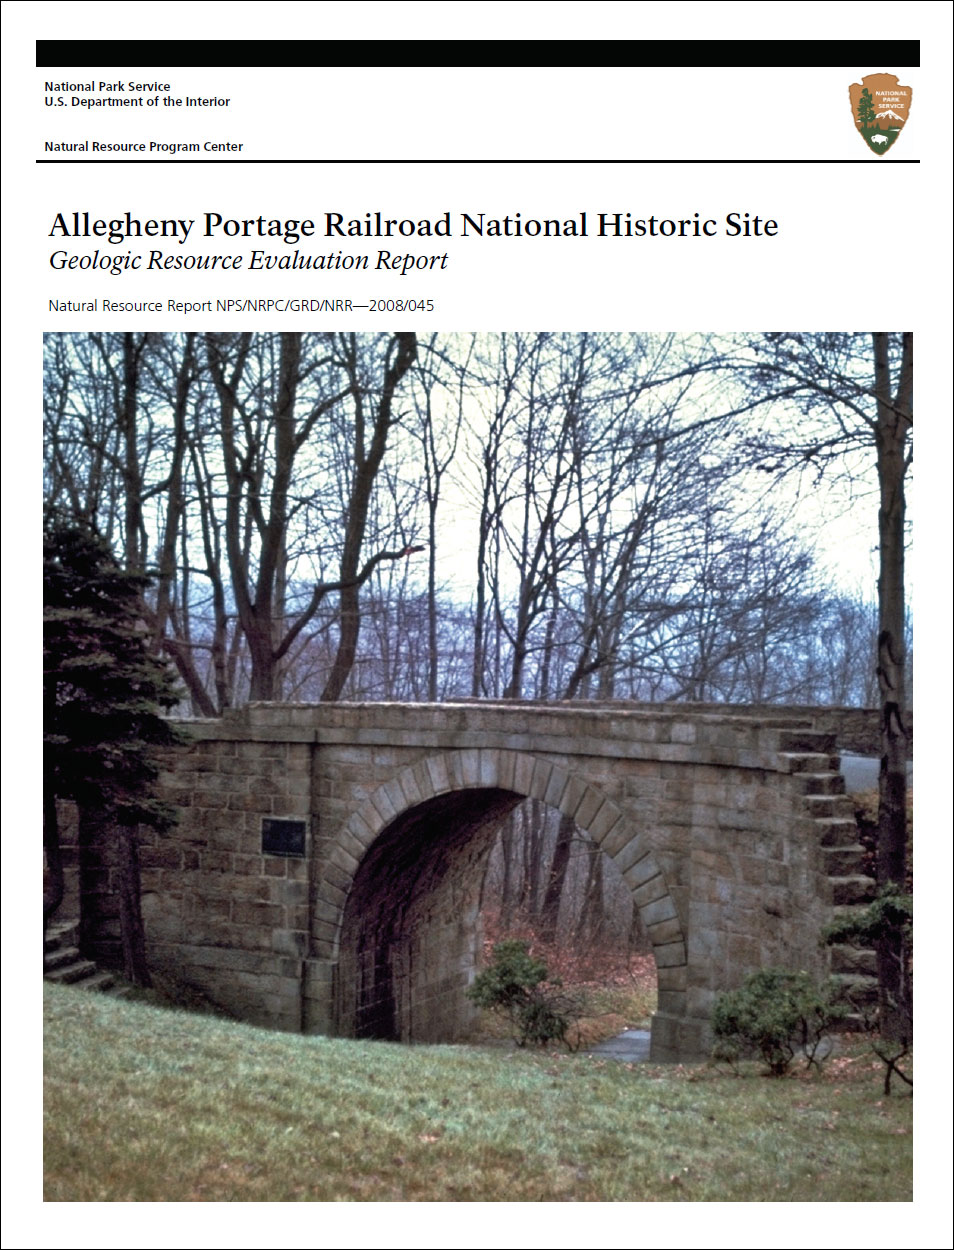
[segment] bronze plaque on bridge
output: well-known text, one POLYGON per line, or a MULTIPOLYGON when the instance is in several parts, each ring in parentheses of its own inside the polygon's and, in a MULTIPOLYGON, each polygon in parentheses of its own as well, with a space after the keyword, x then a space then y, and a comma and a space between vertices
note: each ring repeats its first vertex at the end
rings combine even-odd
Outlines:
POLYGON ((305 853, 306 822, 301 820, 262 818, 262 854, 303 857, 305 853))

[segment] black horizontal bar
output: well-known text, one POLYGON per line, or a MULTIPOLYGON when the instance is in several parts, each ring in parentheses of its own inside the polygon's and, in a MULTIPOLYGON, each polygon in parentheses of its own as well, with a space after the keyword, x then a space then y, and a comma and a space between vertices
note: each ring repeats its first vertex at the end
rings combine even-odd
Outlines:
POLYGON ((891 71, 919 65, 919 40, 846 40, 561 40, 557 39, 507 40, 258 40, 97 40, 37 40, 37 66, 64 71, 84 67, 231 67, 424 66, 450 65, 576 67, 593 66, 698 67, 817 67, 858 66, 861 72, 891 71))

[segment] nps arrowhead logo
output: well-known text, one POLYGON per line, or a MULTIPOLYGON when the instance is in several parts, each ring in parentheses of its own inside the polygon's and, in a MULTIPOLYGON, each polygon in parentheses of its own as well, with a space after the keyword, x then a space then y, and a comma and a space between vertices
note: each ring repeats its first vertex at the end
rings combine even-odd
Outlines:
POLYGON ((892 147, 908 119, 912 97, 912 87, 899 85, 897 76, 885 73, 867 75, 860 83, 852 83, 849 88, 850 101, 856 127, 870 150, 881 156, 892 147))

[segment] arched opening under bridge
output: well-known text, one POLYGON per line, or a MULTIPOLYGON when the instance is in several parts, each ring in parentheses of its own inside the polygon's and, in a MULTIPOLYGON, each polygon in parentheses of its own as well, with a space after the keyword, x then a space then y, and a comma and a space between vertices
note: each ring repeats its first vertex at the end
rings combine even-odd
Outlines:
MULTIPOLYGON (((437 778, 433 793, 408 802, 385 818, 379 810, 389 808, 382 795, 370 795, 356 824, 365 830, 366 849, 351 878, 338 935, 334 999, 335 1031, 341 1035, 416 1042, 447 1042, 469 1036, 477 1015, 465 993, 480 962, 482 893, 488 862, 501 822, 526 798, 540 789, 532 778, 546 768, 545 803, 574 822, 621 869, 630 869, 630 887, 661 969, 660 991, 681 997, 685 950, 680 923, 664 879, 646 843, 595 786, 579 782, 557 767, 526 756, 512 757, 500 771, 507 775, 466 780, 461 771, 464 761, 450 752, 426 776, 437 778)), ((415 770, 415 787, 420 790, 421 769, 415 770)))

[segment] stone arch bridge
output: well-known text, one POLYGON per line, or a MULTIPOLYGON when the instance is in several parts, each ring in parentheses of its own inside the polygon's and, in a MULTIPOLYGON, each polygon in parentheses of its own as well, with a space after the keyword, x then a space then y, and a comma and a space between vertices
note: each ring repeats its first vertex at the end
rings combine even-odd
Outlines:
MULTIPOLYGON (((650 1050, 655 1060, 693 1060, 707 1051, 713 997, 757 967, 783 965, 825 972, 830 955, 819 946, 819 933, 837 908, 868 897, 852 812, 838 768, 834 736, 800 717, 662 706, 467 702, 436 705, 393 704, 251 705, 213 721, 188 723, 192 742, 168 752, 162 779, 163 795, 181 811, 177 829, 142 845, 143 910, 151 962, 243 1018, 282 1029, 417 1041, 446 1041, 465 1037, 473 1017, 463 992, 473 976, 480 945, 478 913, 486 863, 500 819, 527 796, 570 816, 616 865, 633 894, 655 954, 660 991, 650 1050)), ((116 939, 116 922, 104 904, 96 939, 104 956, 116 939)))

